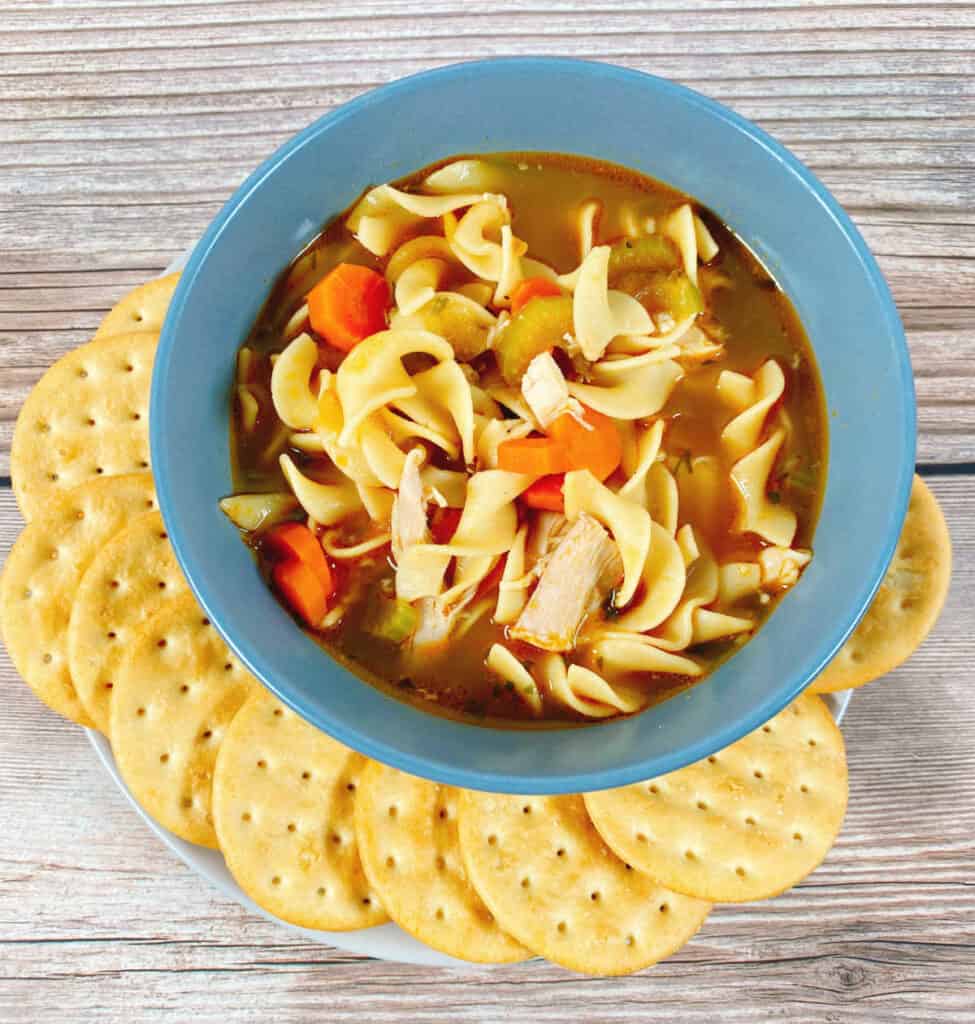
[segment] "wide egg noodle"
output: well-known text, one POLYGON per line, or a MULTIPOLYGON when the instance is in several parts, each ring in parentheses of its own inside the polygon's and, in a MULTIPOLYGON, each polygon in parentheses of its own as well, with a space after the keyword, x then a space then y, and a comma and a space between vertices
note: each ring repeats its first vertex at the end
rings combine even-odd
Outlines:
POLYGON ((510 306, 511 294, 514 289, 525 277, 521 260, 527 251, 527 243, 515 237, 510 226, 506 224, 501 227, 501 261, 499 275, 493 301, 496 306, 503 307, 510 306))
POLYGON ((447 275, 448 265, 442 259, 430 258, 416 261, 404 270, 396 282, 394 292, 395 304, 399 313, 405 316, 415 313, 434 297, 447 275))
POLYGON ((318 360, 318 346, 308 334, 303 333, 290 342, 274 363, 271 375, 271 395, 276 414, 283 423, 295 430, 311 429, 318 417, 318 399, 311 386, 311 377, 318 360))
POLYGON ((576 232, 579 244, 579 257, 581 263, 597 243, 599 223, 602 212, 602 202, 597 199, 591 198, 584 201, 577 209, 574 214, 576 232))
POLYGON ((344 415, 344 424, 338 440, 342 444, 348 444, 354 439, 357 428, 372 413, 385 406, 417 394, 418 387, 410 378, 402 364, 403 356, 416 353, 425 353, 440 361, 453 360, 453 350, 446 340, 430 332, 419 330, 386 330, 364 339, 346 356, 336 374, 336 387, 344 415))
POLYGON ((657 459, 663 435, 664 425, 663 420, 657 420, 648 427, 637 428, 637 435, 634 440, 632 451, 624 462, 629 463, 628 478, 620 488, 618 492, 621 496, 641 502, 646 490, 646 477, 651 467, 657 459))
POLYGON ((476 417, 475 440, 475 456, 478 467, 482 469, 498 469, 498 446, 505 441, 527 437, 534 429, 534 425, 530 422, 520 419, 489 419, 476 417))
POLYGON ((768 480, 785 436, 784 429, 776 429, 766 442, 739 460, 731 469, 731 479, 734 486, 738 505, 734 528, 739 533, 751 532, 772 544, 781 547, 790 547, 797 528, 797 518, 795 512, 783 505, 772 503, 767 494, 768 480))
POLYGON ((494 621, 501 625, 509 625, 515 622, 527 603, 528 588, 534 577, 526 575, 526 564, 525 551, 528 526, 521 526, 507 556, 499 585, 494 617, 494 621))
POLYGON ((437 260, 445 264, 459 266, 458 262, 445 238, 439 235, 421 235, 405 241, 393 252, 388 261, 385 272, 386 279, 394 287, 406 271, 418 262, 429 260, 437 260))
POLYGON ((460 451, 459 443, 453 431, 448 434, 442 434, 424 424, 400 415, 389 408, 384 408, 377 414, 382 420, 390 436, 397 445, 402 445, 415 438, 424 439, 442 450, 452 460, 458 458, 460 451))
POLYGON ((516 694, 529 705, 535 715, 540 715, 542 711, 542 698, 535 680, 521 662, 502 644, 496 643, 490 648, 486 662, 487 666, 503 680, 511 684, 516 694))
POLYGON ((662 231, 665 236, 675 243, 680 253, 685 273, 695 286, 698 282, 698 247, 694 216, 689 204, 685 203, 668 215, 662 223, 662 231))
POLYGON ((510 224, 510 217, 504 197, 496 197, 473 204, 458 221, 445 217, 445 235, 453 253, 468 270, 483 280, 498 282, 502 275, 504 256, 501 241, 501 228, 510 224))
POLYGON ((652 638, 645 635, 614 630, 606 630, 599 634, 591 646, 591 651, 602 671, 612 676, 624 676, 635 673, 659 673, 695 677, 702 675, 702 666, 692 659, 663 648, 652 638))
POLYGON ((676 535, 679 511, 679 488, 673 475, 664 463, 657 462, 650 467, 645 486, 646 506, 655 522, 659 524, 672 536, 676 535))
POLYGON ((647 334, 655 329, 649 314, 637 300, 623 292, 611 290, 608 286, 608 275, 610 252, 610 246, 596 246, 587 255, 580 265, 574 285, 573 318, 575 337, 584 356, 593 362, 601 358, 612 339, 621 334, 647 334))
POLYGON ((621 713, 631 713, 641 709, 646 703, 645 695, 626 685, 615 686, 593 671, 579 665, 570 665, 567 670, 563 656, 548 651, 536 661, 535 669, 552 698, 579 713, 591 718, 606 718, 621 713))
POLYGON ((667 530, 656 522, 652 522, 650 547, 642 570, 643 594, 639 601, 616 619, 616 628, 640 633, 654 628, 666 620, 677 606, 684 591, 686 580, 686 572, 682 554, 675 540, 667 530))
MULTIPOLYGON (((313 428, 322 448, 337 468, 359 486, 367 488, 381 487, 381 482, 372 471, 355 437, 350 444, 342 444, 339 439, 343 431, 344 421, 342 406, 337 393, 323 373, 323 381, 318 400, 318 413, 313 428)), ((300 435, 304 439, 314 435, 300 435)))
POLYGON ((602 484, 587 470, 578 470, 566 474, 563 489, 566 517, 571 521, 586 513, 602 524, 610 533, 618 546, 624 569, 624 579, 616 595, 615 605, 622 608, 631 600, 642 577, 643 568, 651 545, 651 517, 645 508, 614 493, 602 484))
POLYGON ((752 378, 729 371, 724 371, 719 375, 716 387, 718 395, 733 403, 741 410, 723 429, 721 435, 722 445, 732 460, 738 460, 757 446, 768 412, 783 395, 785 387, 785 375, 776 360, 769 359, 760 367, 752 378))
POLYGON ((303 509, 313 520, 322 525, 332 525, 353 514, 362 507, 358 492, 354 484, 348 480, 338 484, 324 484, 313 480, 301 473, 288 454, 282 454, 279 459, 279 464, 286 481, 303 509))
POLYGON ((414 376, 413 381, 419 392, 432 405, 445 411, 449 416, 460 439, 462 452, 465 463, 472 464, 474 459, 474 422, 473 403, 470 384, 457 362, 451 359, 445 360, 434 367, 414 376))
POLYGON ((360 424, 357 434, 358 445, 371 471, 384 487, 398 488, 407 454, 395 442, 382 415, 387 410, 381 410, 369 417, 360 424))
POLYGON ((668 359, 625 372, 614 371, 612 362, 597 363, 593 369, 594 384, 569 382, 570 394, 591 408, 617 419, 636 419, 655 415, 664 406, 674 388, 684 375, 682 368, 673 360, 668 359))
POLYGON ((369 191, 354 208, 346 221, 346 225, 364 247, 377 256, 385 256, 409 230, 424 220, 441 217, 456 210, 478 204, 485 200, 504 208, 507 202, 503 196, 486 196, 480 193, 466 193, 438 196, 426 196, 404 192, 387 185, 381 185, 369 191))

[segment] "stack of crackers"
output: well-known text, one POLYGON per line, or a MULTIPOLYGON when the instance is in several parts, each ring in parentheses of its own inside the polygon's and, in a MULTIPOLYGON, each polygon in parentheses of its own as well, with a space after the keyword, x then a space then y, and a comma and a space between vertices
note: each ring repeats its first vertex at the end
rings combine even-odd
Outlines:
POLYGON ((537 954, 585 974, 622 974, 650 965, 681 947, 698 929, 714 903, 764 899, 794 886, 823 860, 839 831, 847 802, 847 770, 843 739, 818 693, 869 683, 905 660, 929 632, 946 597, 951 559, 949 535, 936 500, 918 477, 895 558, 867 615, 833 662, 798 701, 743 740, 683 770, 622 789, 576 796, 527 797, 455 790, 370 761, 321 733, 270 696, 239 664, 194 599, 175 559, 157 506, 149 463, 148 408, 153 352, 177 278, 174 274, 137 288, 109 313, 93 339, 51 366, 26 401, 17 422, 12 451, 13 487, 27 524, 9 554, 0 585, 0 626, 14 665, 41 700, 70 720, 108 735, 121 775, 140 804, 165 827, 186 840, 221 850, 236 881, 255 902, 287 922, 323 930, 362 929, 391 919, 435 949, 472 962, 515 962, 537 954))

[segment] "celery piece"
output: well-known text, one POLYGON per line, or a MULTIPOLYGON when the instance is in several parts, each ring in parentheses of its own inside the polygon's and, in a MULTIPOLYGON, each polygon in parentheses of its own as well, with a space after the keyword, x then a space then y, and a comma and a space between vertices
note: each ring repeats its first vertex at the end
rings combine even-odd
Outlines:
POLYGON ((379 598, 373 606, 366 625, 366 631, 375 638, 399 645, 410 637, 416 628, 418 615, 415 608, 407 601, 400 599, 391 600, 379 598))
POLYGON ((667 239, 660 235, 653 234, 633 239, 626 239, 617 243, 612 247, 609 264, 609 275, 611 280, 618 274, 631 271, 653 271, 677 269, 681 263, 677 248, 667 239))
POLYGON ((573 332, 573 300, 571 296, 538 297, 526 304, 496 335, 494 347, 500 370, 507 384, 514 387, 520 386, 522 377, 528 366, 536 356, 555 347, 566 348, 565 335, 573 332))
POLYGON ((250 532, 269 527, 292 517, 298 506, 297 499, 290 493, 271 492, 233 495, 220 500, 220 508, 239 529, 250 532))

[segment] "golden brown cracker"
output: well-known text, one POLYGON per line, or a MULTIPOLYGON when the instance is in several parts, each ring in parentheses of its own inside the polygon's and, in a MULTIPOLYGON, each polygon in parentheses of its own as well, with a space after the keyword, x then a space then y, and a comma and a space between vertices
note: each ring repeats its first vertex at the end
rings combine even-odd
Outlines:
POLYGON ((619 856, 673 890, 703 899, 736 902, 768 898, 793 886, 814 870, 828 853, 841 827, 847 801, 847 771, 843 737, 821 698, 805 695, 763 726, 717 754, 678 771, 636 785, 585 795, 586 806, 598 831, 619 856))
POLYGON ((237 714, 227 731, 217 757, 213 788, 213 814, 217 836, 228 867, 241 888, 262 908, 288 922, 313 929, 342 930, 365 928, 388 920, 379 898, 362 870, 354 828, 354 809, 357 787, 366 759, 323 734, 266 693, 253 696, 237 714))
POLYGON ((393 920, 405 930, 433 948, 458 958, 479 963, 509 963, 526 959, 532 954, 503 932, 467 878, 460 853, 457 831, 458 790, 412 776, 371 761, 361 776, 355 802, 355 823, 360 855, 367 876, 393 920))
POLYGON ((501 926, 526 947, 556 963, 583 973, 613 975, 630 973, 657 962, 682 946, 699 929, 711 904, 674 893, 624 863, 609 850, 592 825, 581 796, 514 796, 462 791, 459 804, 459 837, 468 877, 501 926))
POLYGON ((156 611, 163 599, 189 593, 159 513, 153 512, 136 518, 107 543, 88 566, 77 589, 68 626, 68 653, 71 676, 81 702, 97 727, 108 735, 110 727, 110 698, 116 675, 126 650, 141 625, 156 611))
POLYGON ((133 289, 112 308, 102 321, 95 334, 95 339, 136 331, 148 331, 159 332, 163 325, 170 302, 180 276, 179 271, 163 277, 153 279, 133 289))
POLYGON ((87 343, 61 358, 45 372, 26 400, 17 419, 11 449, 12 484, 20 510, 27 521, 42 514, 51 496, 98 477, 143 472, 149 469, 148 407, 151 377, 157 334, 144 332, 118 335, 87 343))
POLYGON ((155 615, 134 631, 115 677, 110 706, 110 737, 116 764, 131 793, 152 817, 184 840, 215 848, 217 844, 211 813, 211 787, 216 756, 230 721, 258 685, 227 647, 190 593, 164 599, 155 615))
POLYGON ((100 478, 48 497, 44 511, 23 529, 8 556, 0 583, 0 621, 7 650, 17 670, 42 701, 66 717, 85 726, 94 725, 79 698, 69 670, 67 635, 73 600, 83 574, 102 547, 132 519, 157 507, 151 474, 145 473, 100 478))
POLYGON ((948 593, 952 558, 950 535, 937 499, 919 476, 915 475, 906 519, 892 561, 870 606, 857 627, 831 662, 809 687, 811 693, 823 693, 861 686, 889 672, 908 659, 924 640, 940 614, 948 593))

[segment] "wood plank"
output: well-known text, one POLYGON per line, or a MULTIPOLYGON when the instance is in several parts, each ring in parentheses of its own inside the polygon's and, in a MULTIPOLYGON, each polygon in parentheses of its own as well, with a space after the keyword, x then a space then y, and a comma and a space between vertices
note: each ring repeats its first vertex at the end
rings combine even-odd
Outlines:
MULTIPOLYGON (((975 656, 969 613, 975 598, 975 478, 936 477, 930 480, 945 509, 955 544, 955 574, 946 611, 931 637, 909 663, 855 697, 845 729, 850 757, 851 797, 843 833, 824 865, 801 886, 779 899, 738 907, 717 907, 690 946, 649 973, 618 980, 577 979, 549 965, 535 964, 476 972, 424 969, 367 960, 305 942, 241 910, 187 871, 147 832, 106 778, 80 731, 45 711, 16 678, 5 654, 0 657, 0 764, 0 1019, 26 1019, 38 1024, 93 1017, 105 1022, 170 1020, 174 1006, 191 1007, 200 1022, 265 1021, 269 1004, 280 1021, 298 1021, 327 1004, 329 1020, 495 1021, 502 1001, 506 1020, 552 1022, 569 1020, 710 1022, 721 1005, 721 1020, 748 1022, 780 1017, 791 1022, 960 1020, 975 1003, 975 700, 967 668, 975 656)), ((9 491, 0 491, 0 557, 4 557, 20 523, 9 491)))

